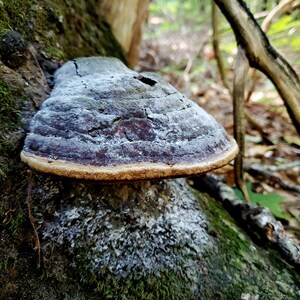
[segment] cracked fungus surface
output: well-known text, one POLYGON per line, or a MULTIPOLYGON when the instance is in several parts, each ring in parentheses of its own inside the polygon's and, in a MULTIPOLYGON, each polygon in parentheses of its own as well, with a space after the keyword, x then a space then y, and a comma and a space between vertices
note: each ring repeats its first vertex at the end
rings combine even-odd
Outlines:
POLYGON ((94 166, 111 166, 145 162, 170 164, 198 162, 215 155, 219 155, 231 147, 231 143, 224 130, 215 120, 196 104, 178 92, 170 85, 156 75, 148 73, 138 73, 129 69, 117 59, 109 58, 92 57, 79 59, 67 62, 55 75, 55 85, 50 98, 46 100, 31 122, 31 132, 26 139, 24 149, 28 153, 38 156, 94 166))
POLYGON ((206 233, 208 223, 197 203, 192 192, 183 179, 152 182, 148 181, 132 184, 101 187, 100 191, 93 187, 89 189, 85 188, 79 192, 84 195, 71 205, 57 211, 53 221, 47 224, 43 232, 43 238, 46 243, 54 242, 64 247, 69 253, 74 254, 75 267, 91 274, 102 274, 106 271, 117 278, 130 276, 137 277, 149 274, 157 274, 159 271, 169 269, 184 273, 192 280, 197 282, 198 264, 199 259, 204 252, 213 245, 212 237, 206 233))

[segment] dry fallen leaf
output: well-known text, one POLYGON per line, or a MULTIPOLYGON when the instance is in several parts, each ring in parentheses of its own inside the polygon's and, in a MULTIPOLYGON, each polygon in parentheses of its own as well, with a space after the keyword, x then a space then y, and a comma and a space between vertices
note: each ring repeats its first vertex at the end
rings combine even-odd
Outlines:
POLYGON ((248 157, 269 157, 273 154, 273 150, 277 147, 273 146, 263 145, 253 145, 253 146, 248 148, 246 151, 247 158, 248 157))

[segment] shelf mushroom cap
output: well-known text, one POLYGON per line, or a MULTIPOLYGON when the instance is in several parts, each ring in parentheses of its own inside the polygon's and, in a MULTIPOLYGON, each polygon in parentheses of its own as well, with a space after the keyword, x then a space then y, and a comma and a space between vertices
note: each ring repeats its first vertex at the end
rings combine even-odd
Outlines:
POLYGON ((110 182, 161 178, 180 177, 201 174, 226 165, 236 156, 238 149, 236 143, 214 119, 195 103, 187 98, 157 75, 149 73, 138 73, 129 69, 121 62, 115 58, 92 57, 81 58, 68 62, 55 73, 55 85, 50 97, 42 104, 41 108, 33 118, 30 125, 30 132, 26 138, 20 159, 36 171, 65 177, 110 182))

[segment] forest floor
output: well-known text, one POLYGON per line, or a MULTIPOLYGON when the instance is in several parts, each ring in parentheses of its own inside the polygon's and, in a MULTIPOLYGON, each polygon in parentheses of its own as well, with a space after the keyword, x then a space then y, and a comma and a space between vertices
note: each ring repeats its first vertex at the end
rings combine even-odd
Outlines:
MULTIPOLYGON (((246 111, 256 121, 256 125, 246 119, 246 144, 245 165, 248 170, 246 178, 252 202, 262 206, 268 207, 275 216, 282 221, 288 233, 300 243, 300 139, 288 116, 283 102, 270 81, 260 73, 256 77, 257 82, 253 93, 250 99, 246 104, 246 111), (261 172, 254 172, 251 168, 260 167, 261 172)), ((137 67, 137 71, 145 71, 158 72, 182 93, 197 103, 218 120, 222 124, 229 134, 233 135, 233 115, 232 98, 229 90, 225 88, 221 82, 211 42, 211 30, 209 24, 201 29, 185 31, 182 30, 164 33, 158 37, 144 40, 142 44, 140 55, 140 61, 137 67)), ((232 82, 235 56, 227 53, 224 58, 229 83, 232 87, 232 82)), ((234 187, 233 168, 231 164, 215 172, 222 175, 228 184, 234 187)), ((296 72, 300 75, 299 57, 290 51, 281 53, 289 60, 296 72)), ((249 89, 253 81, 249 75, 247 83, 249 89)), ((153 30, 150 17, 150 23, 145 30, 153 30)))

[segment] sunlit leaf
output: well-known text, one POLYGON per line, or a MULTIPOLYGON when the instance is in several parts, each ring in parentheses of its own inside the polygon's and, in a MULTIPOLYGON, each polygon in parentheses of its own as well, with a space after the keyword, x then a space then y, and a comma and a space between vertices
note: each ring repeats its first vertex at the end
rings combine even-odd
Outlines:
MULTIPOLYGON (((275 193, 265 194, 256 193, 252 191, 252 185, 249 181, 246 186, 247 186, 247 188, 250 199, 251 202, 260 206, 268 208, 275 217, 282 219, 289 220, 289 219, 288 215, 284 212, 280 205, 283 201, 283 197, 280 195, 275 193)), ((242 193, 237 189, 235 189, 235 193, 239 198, 243 199, 242 193)))
POLYGON ((293 29, 291 28, 295 27, 299 26, 299 21, 297 20, 293 20, 292 16, 291 15, 287 15, 280 18, 277 22, 273 23, 268 33, 270 35, 276 34, 286 30, 293 29))
POLYGON ((255 136, 246 134, 245 137, 245 141, 250 142, 256 144, 261 143, 262 141, 262 137, 260 136, 255 136))
POLYGON ((300 138, 294 135, 286 135, 282 138, 284 138, 285 142, 292 145, 296 145, 300 147, 300 138))

